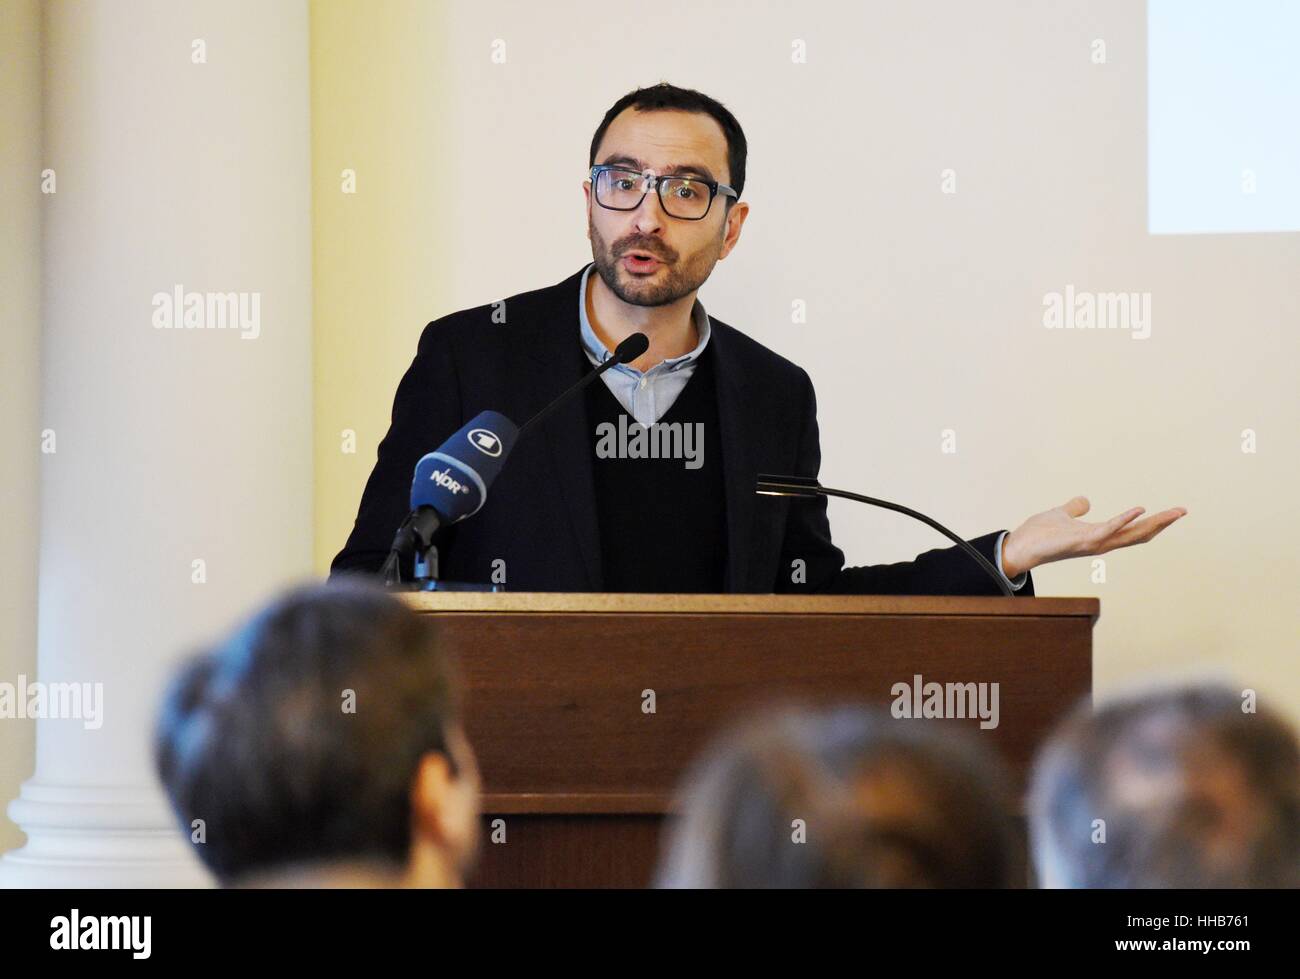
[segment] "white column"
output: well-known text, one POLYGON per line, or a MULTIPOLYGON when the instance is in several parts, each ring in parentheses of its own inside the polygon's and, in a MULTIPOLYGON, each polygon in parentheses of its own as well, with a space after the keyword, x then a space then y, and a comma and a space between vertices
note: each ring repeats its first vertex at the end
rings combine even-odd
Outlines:
POLYGON ((311 567, 310 151, 307 8, 304 0, 226 2, 51 2, 45 13, 44 165, 56 170, 57 192, 45 200, 41 427, 54 431, 55 452, 42 456, 37 680, 43 683, 103 683, 102 727, 80 720, 43 718, 37 723, 36 770, 8 811, 29 841, 0 861, 0 883, 11 886, 166 886, 204 883, 205 877, 172 818, 154 778, 150 741, 159 692, 178 660, 311 567), (216 310, 204 303, 199 328, 185 328, 183 308, 173 310, 175 328, 158 328, 164 310, 154 299, 181 293, 235 294, 251 317, 243 327, 216 328, 216 310))

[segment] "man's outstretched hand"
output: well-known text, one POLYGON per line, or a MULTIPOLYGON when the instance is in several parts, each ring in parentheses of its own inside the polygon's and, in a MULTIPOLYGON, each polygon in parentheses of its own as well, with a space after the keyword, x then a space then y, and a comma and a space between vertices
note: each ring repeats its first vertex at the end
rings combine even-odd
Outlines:
POLYGON ((1089 512, 1090 504, 1086 497, 1078 496, 1060 506, 1032 516, 1003 539, 1003 571, 1010 578, 1040 565, 1068 558, 1101 554, 1119 548, 1147 542, 1188 512, 1185 507, 1176 507, 1137 521, 1146 509, 1137 506, 1101 523, 1092 523, 1077 519, 1089 512))

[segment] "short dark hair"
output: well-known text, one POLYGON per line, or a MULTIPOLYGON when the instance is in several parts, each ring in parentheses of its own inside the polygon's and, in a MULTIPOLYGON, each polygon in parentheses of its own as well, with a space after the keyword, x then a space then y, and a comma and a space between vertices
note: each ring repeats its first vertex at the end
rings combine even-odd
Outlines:
POLYGON ((196 658, 179 672, 165 696, 154 737, 158 773, 187 836, 196 820, 203 820, 205 840, 195 845, 201 859, 223 884, 254 873, 325 860, 374 860, 397 867, 407 862, 411 840, 410 790, 421 758, 429 752, 449 753, 447 735, 459 716, 454 679, 435 625, 374 585, 346 577, 335 583, 296 588, 253 616, 218 647, 196 658), (344 710, 349 690, 356 710, 344 710))
POLYGON ((658 886, 720 888, 1013 887, 1025 884, 1025 860, 1008 777, 999 760, 970 737, 927 721, 897 719, 880 709, 840 708, 819 711, 789 710, 764 713, 720 740, 697 762, 684 787, 658 878, 658 886), (795 820, 802 820, 806 839, 795 841, 795 820))
MULTIPOLYGON (((588 166, 594 166, 600 145, 611 123, 621 113, 629 107, 639 111, 675 110, 707 114, 719 123, 727 140, 729 184, 737 193, 737 200, 742 195, 746 177, 747 143, 743 130, 734 115, 718 101, 696 90, 680 88, 664 81, 653 86, 638 89, 623 96, 607 111, 591 142, 588 166)), ((728 208, 734 199, 726 198, 728 208)))
POLYGON ((1300 752, 1294 731, 1269 711, 1244 712, 1243 692, 1216 685, 1131 693, 1093 711, 1090 702, 1079 705, 1047 743, 1036 762, 1030 799, 1032 841, 1042 877, 1061 886, 1087 888, 1300 887, 1300 752))

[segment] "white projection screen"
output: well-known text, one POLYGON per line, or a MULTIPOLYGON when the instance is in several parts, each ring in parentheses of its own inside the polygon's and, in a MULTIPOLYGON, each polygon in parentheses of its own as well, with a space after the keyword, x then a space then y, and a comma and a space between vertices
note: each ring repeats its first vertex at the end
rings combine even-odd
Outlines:
POLYGON ((1274 232, 1300 230, 1300 2, 1292 0, 1148 0, 1148 221, 1151 234, 1274 232))

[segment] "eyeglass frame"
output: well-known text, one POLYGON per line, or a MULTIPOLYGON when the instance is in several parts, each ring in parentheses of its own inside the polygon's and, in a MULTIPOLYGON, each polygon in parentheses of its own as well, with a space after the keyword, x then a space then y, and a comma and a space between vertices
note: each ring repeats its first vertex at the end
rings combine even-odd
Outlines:
POLYGON ((696 175, 684 174, 672 174, 656 175, 649 169, 638 171, 633 168, 617 164, 594 165, 588 175, 592 183, 592 194, 598 205, 609 210, 622 211, 633 211, 639 208, 650 191, 654 190, 664 213, 678 220, 697 221, 707 217, 711 209, 712 202, 720 193, 738 201, 739 193, 731 186, 696 175), (662 196, 662 181, 675 179, 686 179, 710 188, 710 197, 703 214, 695 218, 679 216, 669 211, 662 196), (644 180, 642 194, 636 205, 625 208, 614 207, 601 202, 596 188, 600 173, 615 170, 636 174, 644 180))

